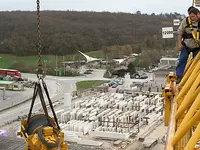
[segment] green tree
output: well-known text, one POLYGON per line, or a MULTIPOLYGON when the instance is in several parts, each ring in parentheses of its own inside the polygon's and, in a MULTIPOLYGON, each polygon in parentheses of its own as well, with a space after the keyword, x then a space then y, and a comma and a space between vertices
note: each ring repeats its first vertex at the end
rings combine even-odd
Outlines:
POLYGON ((131 75, 135 73, 136 73, 136 69, 134 63, 132 62, 128 64, 128 71, 130 74, 131 75))

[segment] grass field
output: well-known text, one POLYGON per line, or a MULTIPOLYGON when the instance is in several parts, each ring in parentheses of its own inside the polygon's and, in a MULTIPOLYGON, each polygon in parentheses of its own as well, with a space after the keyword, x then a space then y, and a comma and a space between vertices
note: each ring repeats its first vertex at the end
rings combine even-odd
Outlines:
POLYGON ((89 81, 83 81, 77 82, 76 86, 77 84, 77 89, 78 91, 87 89, 91 88, 96 87, 104 83, 108 82, 109 81, 99 80, 91 80, 89 81))
MULTIPOLYGON (((36 56, 19 57, 11 55, 1 54, 0 55, 0 68, 9 68, 13 63, 17 62, 21 62, 31 64, 37 64, 38 57, 36 56)), ((78 55, 80 59, 84 59, 84 57, 80 54, 78 53, 74 55, 58 56, 57 55, 57 59, 58 63, 63 61, 63 60, 65 61, 72 60, 78 57, 78 55)), ((43 57, 42 55, 42 59, 43 63, 46 59, 47 62, 46 63, 48 64, 53 62, 54 64, 56 61, 56 56, 52 55, 44 55, 43 57)), ((92 57, 103 58, 104 56, 103 57, 103 52, 101 51, 93 51, 86 53, 86 54, 92 57)))

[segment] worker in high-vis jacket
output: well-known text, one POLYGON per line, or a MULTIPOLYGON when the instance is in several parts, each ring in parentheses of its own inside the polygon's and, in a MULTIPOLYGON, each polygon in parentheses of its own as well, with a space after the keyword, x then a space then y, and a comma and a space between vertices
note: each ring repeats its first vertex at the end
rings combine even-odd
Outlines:
POLYGON ((179 28, 178 29, 177 33, 178 35, 178 51, 180 52, 179 57, 177 68, 176 67, 177 84, 181 81, 185 68, 189 54, 192 52, 193 54, 193 58, 196 56, 200 49, 199 30, 200 30, 199 15, 200 13, 198 9, 193 7, 189 11, 189 16, 183 19, 179 28))

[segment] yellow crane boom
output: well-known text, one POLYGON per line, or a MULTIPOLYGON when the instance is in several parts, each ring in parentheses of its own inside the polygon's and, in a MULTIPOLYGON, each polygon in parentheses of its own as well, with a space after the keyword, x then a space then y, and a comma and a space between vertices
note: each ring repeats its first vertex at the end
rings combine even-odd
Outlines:
POLYGON ((175 86, 174 82, 175 76, 173 73, 170 73, 167 78, 165 87, 163 93, 163 94, 165 101, 165 125, 169 127, 167 141, 166 146, 166 150, 192 150, 196 149, 194 148, 196 144, 200 137, 200 123, 199 125, 200 117, 200 53, 198 53, 198 54, 192 62, 187 62, 192 64, 188 67, 188 68, 180 84, 180 86, 183 88, 179 91, 175 90, 175 86))
POLYGON ((175 80, 176 77, 174 73, 170 73, 167 77, 165 87, 163 91, 163 95, 165 102, 165 126, 169 126, 166 146, 165 150, 198 150, 195 147, 197 143, 200 138, 200 53, 198 53, 196 57, 192 60, 188 61, 185 73, 181 82, 179 86, 182 89, 176 89, 175 80))
POLYGON ((35 83, 34 93, 32 101, 27 120, 22 120, 21 123, 21 129, 19 133, 18 131, 18 135, 24 137, 26 143, 26 147, 23 149, 26 150, 67 150, 68 148, 67 144, 64 141, 64 134, 61 130, 51 101, 49 95, 46 85, 43 79, 39 79, 39 81, 35 83), (39 96, 44 113, 35 115, 32 116, 32 112, 35 101, 37 95, 39 96), (44 93, 45 93, 48 99, 49 104, 52 111, 53 117, 50 117, 46 107, 46 102, 45 102, 42 89, 44 89, 44 93))

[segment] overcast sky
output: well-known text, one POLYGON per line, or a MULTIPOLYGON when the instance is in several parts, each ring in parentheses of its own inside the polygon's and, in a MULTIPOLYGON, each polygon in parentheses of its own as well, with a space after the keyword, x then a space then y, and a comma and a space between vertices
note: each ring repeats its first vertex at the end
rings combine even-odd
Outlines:
MULTIPOLYGON (((166 13, 173 12, 178 12, 182 14, 186 14, 187 10, 188 7, 192 5, 192 0, 41 0, 41 9, 44 10, 76 10, 81 11, 85 10, 92 11, 100 11, 121 12, 127 12, 134 13, 138 10, 139 10, 143 13, 154 13, 158 14, 162 12, 163 13, 168 12, 166 13)), ((17 10, 35 10, 36 8, 36 0, 0 0, 0 11, 5 11, 10 10, 8 11, 17 10)))

